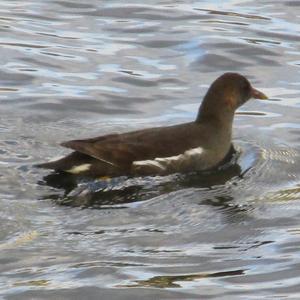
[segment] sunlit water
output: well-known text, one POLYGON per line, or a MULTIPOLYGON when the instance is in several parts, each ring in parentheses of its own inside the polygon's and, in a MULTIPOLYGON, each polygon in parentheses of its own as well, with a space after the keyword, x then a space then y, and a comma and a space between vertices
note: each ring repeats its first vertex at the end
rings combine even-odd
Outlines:
MULTIPOLYGON (((148 1, 146 5, 139 1, 17 1, 2 1, 0 6, 1 54, 0 84, 1 130, 0 167, 0 293, 4 299, 273 299, 300 299, 300 294, 300 127, 299 123, 300 103, 300 1, 148 1), (237 71, 247 76, 253 85, 268 94, 273 101, 253 101, 241 108, 234 122, 234 140, 238 153, 228 167, 211 173, 150 178, 122 179, 101 190, 97 185, 94 195, 81 199, 64 199, 64 189, 52 187, 43 182, 46 171, 34 169, 31 165, 69 152, 58 146, 60 141, 152 126, 173 124, 193 119, 203 95, 211 82, 224 71, 237 71)), ((92 184, 83 181, 79 187, 92 184)))

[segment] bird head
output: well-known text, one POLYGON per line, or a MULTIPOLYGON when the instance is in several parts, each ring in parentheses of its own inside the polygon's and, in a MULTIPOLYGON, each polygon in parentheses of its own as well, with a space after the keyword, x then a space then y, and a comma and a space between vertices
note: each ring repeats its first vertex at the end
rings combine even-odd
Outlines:
POLYGON ((252 98, 265 100, 263 99, 269 99, 265 94, 258 90, 252 87, 250 83, 247 78, 237 73, 228 73, 230 72, 224 74, 219 77, 212 83, 205 96, 200 109, 199 114, 197 119, 202 115, 209 115, 226 113, 233 114, 236 109, 252 98))

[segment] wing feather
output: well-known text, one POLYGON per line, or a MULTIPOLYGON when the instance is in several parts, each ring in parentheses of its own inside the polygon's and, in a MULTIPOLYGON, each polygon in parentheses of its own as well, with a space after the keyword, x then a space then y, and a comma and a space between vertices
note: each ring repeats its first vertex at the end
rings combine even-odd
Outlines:
MULTIPOLYGON (((73 140, 62 143, 61 145, 92 157, 112 165, 120 167, 130 167, 133 161, 152 159, 168 156, 177 155, 191 148, 195 148, 195 144, 199 143, 199 139, 194 137, 190 137, 182 125, 154 128, 136 131, 123 134, 115 134, 82 140, 73 140), (181 139, 185 139, 186 143, 177 143, 181 139), (178 127, 175 131, 170 128, 178 127)), ((189 126, 193 126, 193 123, 185 123, 189 126)))

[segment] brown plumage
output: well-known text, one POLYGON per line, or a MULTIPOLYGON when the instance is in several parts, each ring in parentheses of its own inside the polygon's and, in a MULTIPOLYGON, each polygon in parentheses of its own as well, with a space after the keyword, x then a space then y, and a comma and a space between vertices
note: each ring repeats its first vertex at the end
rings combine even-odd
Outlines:
POLYGON ((108 176, 158 174, 167 174, 175 172, 184 172, 196 170, 204 170, 212 168, 219 164, 225 157, 231 148, 231 140, 232 124, 235 110, 250 98, 267 99, 265 95, 252 87, 246 78, 236 73, 225 73, 213 82, 202 102, 196 120, 192 122, 171 126, 145 129, 121 134, 112 134, 89 139, 68 141, 60 144, 75 151, 59 160, 38 165, 38 167, 46 168, 73 173, 77 173, 84 176, 108 176))

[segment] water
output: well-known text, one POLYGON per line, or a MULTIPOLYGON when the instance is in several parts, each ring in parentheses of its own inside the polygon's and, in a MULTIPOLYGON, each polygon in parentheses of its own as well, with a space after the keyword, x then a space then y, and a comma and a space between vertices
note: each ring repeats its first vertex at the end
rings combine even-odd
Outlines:
POLYGON ((299 1, 210 1, 148 1, 146 5, 138 1, 90 1, 83 3, 74 0, 24 1, 2 1, 0 6, 1 54, 0 84, 1 130, 0 167, 0 292, 4 299, 247 299, 300 299, 300 212, 299 127, 300 99, 299 51, 300 46, 299 1), (234 142, 240 153, 228 168, 210 174, 159 178, 141 178, 127 184, 131 189, 100 192, 81 209, 82 203, 73 201, 59 205, 65 191, 41 183, 47 171, 33 169, 30 165, 69 152, 58 146, 59 142, 70 139, 124 131, 156 125, 175 124, 193 119, 202 97, 210 83, 224 71, 237 71, 247 76, 254 85, 275 101, 252 101, 240 109, 234 124, 234 142))

